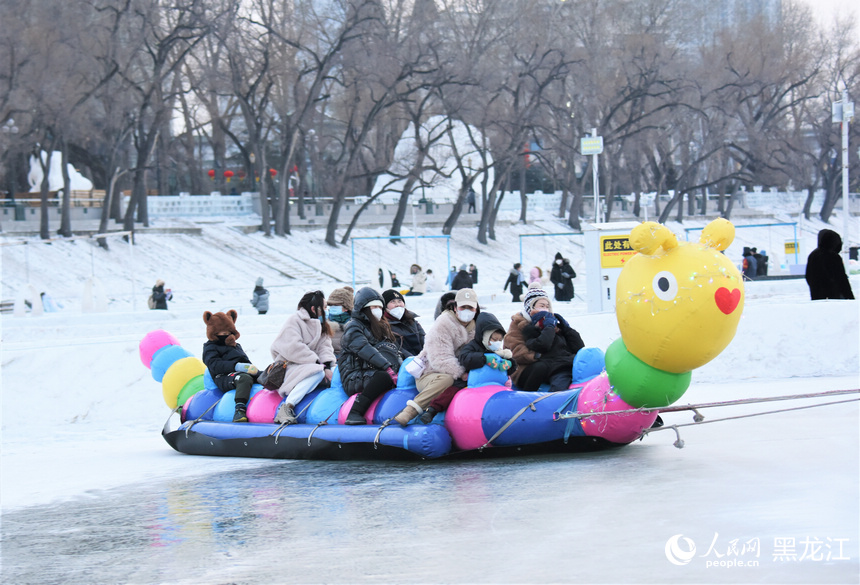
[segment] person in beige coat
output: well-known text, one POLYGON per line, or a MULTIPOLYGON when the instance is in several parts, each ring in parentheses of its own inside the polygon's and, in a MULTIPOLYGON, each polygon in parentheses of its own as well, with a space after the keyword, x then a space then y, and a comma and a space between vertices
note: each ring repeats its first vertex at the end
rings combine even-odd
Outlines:
POLYGON ((326 320, 326 303, 324 294, 320 291, 305 293, 298 304, 297 311, 287 319, 270 349, 273 361, 285 361, 287 365, 284 380, 278 392, 287 399, 279 408, 274 422, 281 424, 293 424, 298 421, 294 409, 306 394, 316 388, 324 379, 327 384, 332 380, 332 368, 336 360, 332 346, 330 325, 326 320))
POLYGON ((331 292, 327 300, 327 320, 331 328, 331 337, 332 345, 335 355, 339 356, 341 352, 341 340, 347 323, 351 317, 351 313, 354 307, 354 289, 348 285, 343 287, 335 289, 331 292))
POLYGON ((476 293, 473 289, 465 288, 457 291, 455 299, 456 308, 446 309, 439 315, 426 335, 424 348, 420 355, 426 363, 425 371, 416 383, 419 393, 414 400, 407 401, 407 405, 394 419, 403 426, 421 413, 437 397, 453 385, 463 389, 467 379, 467 371, 458 359, 457 352, 474 338, 475 319, 480 310, 476 293))

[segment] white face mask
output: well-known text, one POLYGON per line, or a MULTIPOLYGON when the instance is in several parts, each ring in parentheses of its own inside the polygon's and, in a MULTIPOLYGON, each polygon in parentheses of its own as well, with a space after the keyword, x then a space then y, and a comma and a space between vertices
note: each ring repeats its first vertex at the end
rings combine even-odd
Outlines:
POLYGON ((470 310, 458 310, 457 312, 459 320, 465 323, 470 322, 475 316, 475 311, 470 310))
POLYGON ((371 310, 372 315, 378 320, 382 318, 383 314, 383 310, 380 308, 376 307, 372 307, 371 310))
POLYGON ((496 352, 502 349, 503 347, 503 342, 504 341, 501 340, 497 341, 493 341, 489 343, 489 349, 494 352, 496 352))
POLYGON ((396 307, 388 311, 391 316, 398 320, 400 320, 403 316, 405 312, 405 307, 396 307))
POLYGON ((563 260, 556 260, 556 264, 558 265, 562 265, 563 264, 563 260))

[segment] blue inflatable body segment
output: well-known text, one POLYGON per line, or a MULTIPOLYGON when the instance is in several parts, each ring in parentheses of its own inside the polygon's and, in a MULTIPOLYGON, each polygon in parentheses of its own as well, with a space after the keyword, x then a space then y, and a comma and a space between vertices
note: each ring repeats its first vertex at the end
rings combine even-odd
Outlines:
POLYGON ((323 390, 318 393, 303 417, 306 424, 317 424, 327 420, 329 424, 337 424, 337 413, 341 406, 348 398, 342 387, 332 385, 331 387, 323 390))
POLYGON ((153 356, 151 364, 151 373, 156 382, 161 383, 168 368, 176 361, 183 358, 192 356, 192 354, 180 346, 176 345, 169 345, 158 350, 153 356))
POLYGON ((572 383, 577 384, 586 382, 599 375, 605 368, 605 355, 602 349, 591 347, 587 347, 579 350, 574 358, 572 370, 572 383))
POLYGON ((406 369, 407 364, 414 360, 414 356, 410 356, 403 361, 398 373, 398 377, 397 388, 402 389, 416 389, 416 380, 406 369))
POLYGON ((204 388, 212 390, 219 390, 212 377, 207 367, 204 371, 204 388))
MULTIPOLYGON (((225 422, 232 422, 235 410, 235 389, 225 393, 213 410, 214 411, 213 420, 225 422)), ((262 385, 258 384, 254 384, 251 389, 251 399, 257 393, 263 389, 262 385)))
MULTIPOLYGON (((478 369, 469 371, 467 385, 469 387, 477 387, 489 385, 497 385, 504 386, 508 379, 508 375, 506 371, 491 368, 488 364, 478 369)), ((487 354, 491 356, 496 354, 487 354)))
POLYGON ((213 420, 214 412, 214 408, 210 408, 221 399, 224 393, 218 389, 211 389, 206 388, 194 394, 191 399, 185 414, 185 420, 194 421, 202 416, 204 420, 213 420))
MULTIPOLYGON (((501 391, 491 396, 485 405, 482 415, 482 428, 487 438, 491 437, 518 412, 525 407, 525 411, 492 443, 497 446, 512 446, 545 442, 564 438, 566 431, 569 436, 585 436, 579 418, 566 421, 553 421, 552 413, 573 398, 571 405, 575 408, 580 389, 552 393, 512 391, 501 391), (534 404, 535 412, 527 405, 544 396, 549 396, 534 404)), ((565 410, 571 410, 570 404, 565 410)))
MULTIPOLYGON (((319 395, 324 389, 323 387, 317 387, 317 388, 307 393, 302 399, 299 404, 295 406, 294 410, 297 416, 299 423, 304 423, 306 419, 307 413, 306 409, 319 395)), ((280 402, 282 403, 287 399, 285 398, 280 402)))
MULTIPOLYGON (((343 425, 323 425, 319 427, 305 424, 283 426, 278 432, 278 439, 287 437, 305 439, 313 433, 311 441, 318 440, 340 443, 361 443, 372 444, 379 433, 378 442, 384 445, 401 448, 428 458, 438 458, 450 452, 452 443, 450 435, 445 428, 439 425, 413 425, 404 428, 399 425, 389 425, 380 432, 378 426, 372 425, 349 426, 343 425)), ((193 432, 219 439, 241 439, 260 438, 272 435, 279 428, 268 424, 240 423, 230 424, 202 421, 193 426, 193 432)), ((184 423, 178 430, 184 430, 189 423, 184 423)))
POLYGON ((377 404, 373 413, 373 422, 379 424, 397 415, 405 407, 408 400, 413 400, 418 393, 417 388, 400 388, 398 384, 398 387, 389 391, 382 396, 377 404))

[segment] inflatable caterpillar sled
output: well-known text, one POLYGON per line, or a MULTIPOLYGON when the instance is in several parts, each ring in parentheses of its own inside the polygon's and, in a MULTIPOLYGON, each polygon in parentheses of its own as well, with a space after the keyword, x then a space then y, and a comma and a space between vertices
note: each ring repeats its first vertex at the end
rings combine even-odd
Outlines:
POLYGON ((160 330, 148 333, 139 345, 141 360, 162 385, 166 404, 181 414, 181 426, 169 431, 170 418, 162 433, 173 449, 187 454, 299 459, 425 459, 594 450, 631 443, 656 421, 659 410, 677 401, 690 385, 691 371, 715 358, 734 337, 743 307, 744 294, 741 274, 722 253, 734 239, 734 226, 722 218, 708 224, 697 243, 679 242, 667 227, 648 221, 631 230, 630 244, 638 253, 629 259, 618 277, 616 312, 621 336, 604 352, 596 348, 580 349, 573 366, 573 384, 569 390, 558 392, 524 392, 506 387, 507 374, 486 367, 469 373, 468 387, 457 393, 446 412, 437 414, 431 424, 410 423, 407 427, 388 423, 417 393, 414 378, 401 366, 397 387, 377 399, 366 412, 367 426, 343 425, 354 399, 344 393, 336 368, 330 387, 313 390, 295 407, 299 424, 279 425, 272 422, 282 399, 278 393, 255 385, 247 408, 249 423, 232 423, 235 391, 224 393, 217 389, 202 361, 188 353, 170 333, 160 330))

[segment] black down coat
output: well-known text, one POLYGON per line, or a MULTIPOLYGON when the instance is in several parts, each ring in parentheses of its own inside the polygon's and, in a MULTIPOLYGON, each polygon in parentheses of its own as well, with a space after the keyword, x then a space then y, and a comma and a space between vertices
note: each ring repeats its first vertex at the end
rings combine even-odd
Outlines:
POLYGON ((386 318, 388 319, 391 329, 397 340, 399 352, 403 358, 418 355, 424 347, 425 331, 419 322, 415 319, 418 315, 406 309, 402 320, 398 320, 389 314, 386 318))
POLYGON ((204 344, 203 349, 202 360, 208 369, 215 383, 221 390, 226 392, 234 389, 231 374, 235 373, 235 366, 239 363, 252 363, 240 345, 230 346, 218 341, 209 341, 204 344))
MULTIPOLYGON (((500 331, 504 337, 505 330, 497 318, 492 313, 482 312, 476 318, 475 338, 462 347, 459 351, 457 355, 459 362, 468 371, 478 369, 486 365, 486 354, 490 354, 494 353, 483 345, 483 338, 487 331, 500 331)), ((516 363, 512 358, 508 358, 511 363, 511 367, 507 372, 509 375, 516 370, 516 363)))
POLYGON ((385 371, 389 366, 397 372, 400 366, 401 358, 394 343, 385 339, 378 339, 373 336, 368 318, 361 311, 372 300, 382 301, 382 297, 373 289, 366 287, 357 291, 351 319, 346 324, 341 342, 341 353, 338 359, 338 368, 345 392, 350 395, 360 392, 364 388, 366 380, 371 377, 378 371, 385 371))
POLYGON ((855 299, 846 273, 842 259, 839 254, 842 248, 842 241, 840 235, 833 230, 823 229, 818 233, 818 247, 809 254, 807 263, 805 277, 809 287, 812 300, 829 299, 855 299))

